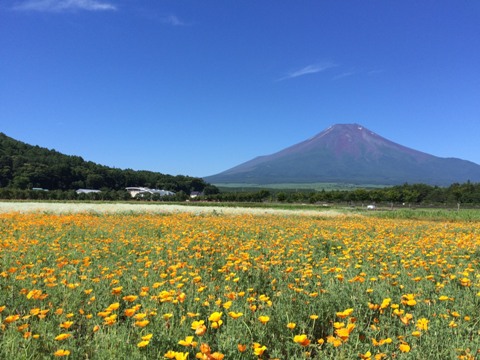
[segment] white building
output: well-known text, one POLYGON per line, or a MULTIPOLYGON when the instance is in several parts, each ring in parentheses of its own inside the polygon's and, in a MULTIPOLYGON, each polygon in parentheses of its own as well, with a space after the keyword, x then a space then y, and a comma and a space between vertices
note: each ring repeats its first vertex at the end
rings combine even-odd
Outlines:
POLYGON ((156 194, 160 196, 172 196, 176 194, 172 191, 156 189, 151 189, 147 187, 127 187, 126 190, 130 193, 131 197, 135 198, 136 197, 142 197, 146 194, 156 195, 154 194, 156 194))
POLYGON ((78 194, 82 194, 82 193, 86 194, 91 193, 100 193, 101 191, 102 190, 88 189, 77 189, 76 192, 78 194))

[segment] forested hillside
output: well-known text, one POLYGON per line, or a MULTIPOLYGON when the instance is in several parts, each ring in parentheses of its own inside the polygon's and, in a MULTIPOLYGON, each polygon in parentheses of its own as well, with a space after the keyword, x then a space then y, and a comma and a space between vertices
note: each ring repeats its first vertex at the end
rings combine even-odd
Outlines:
POLYGON ((69 156, 56 151, 23 143, 0 133, 0 188, 23 189, 42 188, 52 190, 72 190, 80 188, 100 189, 121 190, 129 186, 144 186, 154 188, 159 188, 176 192, 182 191, 187 194, 193 191, 202 191, 210 186, 203 179, 187 176, 174 176, 148 171, 136 171, 129 169, 124 170, 100 165, 77 156, 69 156))

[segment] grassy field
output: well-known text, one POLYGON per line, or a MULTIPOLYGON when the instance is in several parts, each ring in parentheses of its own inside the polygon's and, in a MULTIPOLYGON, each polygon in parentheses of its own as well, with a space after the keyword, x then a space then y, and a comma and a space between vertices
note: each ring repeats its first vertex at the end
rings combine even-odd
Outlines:
POLYGON ((475 222, 480 221, 480 209, 462 209, 458 210, 452 209, 430 209, 420 208, 418 209, 406 209, 382 210, 371 213, 369 213, 370 216, 388 219, 412 219, 442 221, 473 221, 475 222))
POLYGON ((79 359, 416 359, 476 359, 480 350, 480 223, 473 219, 458 218, 447 212, 430 217, 414 211, 416 219, 405 212, 392 219, 392 212, 380 211, 351 215, 338 213, 324 217, 321 213, 296 215, 289 212, 266 213, 172 212, 99 212, 55 213, 36 210, 32 212, 5 212, 0 214, 0 320, 1 326, 0 359, 46 359, 60 357, 79 359))
POLYGON ((289 183, 267 184, 253 184, 231 183, 226 184, 220 183, 218 184, 213 184, 223 191, 253 191, 265 189, 268 190, 293 190, 316 191, 326 190, 324 191, 338 190, 370 189, 389 187, 389 185, 372 185, 367 184, 359 185, 355 184, 333 183, 289 183))

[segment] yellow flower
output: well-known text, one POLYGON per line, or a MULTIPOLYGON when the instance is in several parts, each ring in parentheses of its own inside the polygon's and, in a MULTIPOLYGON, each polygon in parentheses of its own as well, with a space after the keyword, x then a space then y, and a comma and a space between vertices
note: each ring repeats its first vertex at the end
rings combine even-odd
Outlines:
POLYGON ((287 324, 287 328, 290 328, 288 329, 293 330, 296 326, 296 324, 291 322, 287 324))
POLYGON ((109 316, 104 318, 104 324, 108 325, 112 325, 116 322, 117 314, 113 314, 109 316))
POLYGON ((143 340, 137 344, 137 347, 141 348, 145 347, 149 344, 149 340, 143 340))
POLYGON ((139 320, 135 322, 135 325, 139 327, 144 327, 148 325, 150 321, 145 319, 146 320, 139 320))
POLYGON ((141 340, 147 341, 152 340, 150 339, 154 336, 153 335, 152 333, 145 335, 141 337, 143 339, 141 340))
POLYGON ((416 328, 419 330, 424 330, 424 331, 428 330, 428 326, 429 320, 425 318, 422 318, 417 321, 416 328))
POLYGON ((372 355, 370 351, 368 351, 364 354, 359 354, 359 357, 364 360, 370 360, 372 355))
POLYGON ((11 323, 17 321, 20 317, 20 315, 16 314, 18 315, 11 315, 7 316, 4 320, 4 322, 8 324, 9 323, 11 323))
POLYGON ((162 316, 164 320, 169 320, 172 316, 173 318, 173 314, 171 313, 164 313, 166 314, 162 314, 164 315, 162 316))
POLYGON ((66 321, 60 324, 60 328, 69 329, 73 323, 73 321, 66 321))
POLYGON ((66 356, 70 355, 70 351, 68 350, 61 349, 57 350, 54 354, 54 356, 60 357, 65 356, 66 356))
POLYGON ((25 330, 30 326, 28 325, 30 324, 26 323, 24 324, 23 324, 17 327, 17 330, 21 332, 25 330))
POLYGON ((244 315, 242 314, 244 313, 238 312, 234 312, 232 311, 227 314, 234 319, 236 319, 244 315))
POLYGON ((135 308, 127 308, 129 309, 125 309, 124 313, 126 317, 131 317, 135 314, 136 310, 135 308))
POLYGON ((414 298, 414 294, 407 294, 402 296, 402 304, 410 306, 415 306, 417 302, 416 301, 414 298))
POLYGON ((257 319, 263 324, 266 324, 270 320, 269 316, 261 316, 257 319))
POLYGON ((170 349, 164 356, 165 358, 179 360, 186 360, 188 357, 188 352, 184 352, 186 353, 171 351, 170 349))
POLYGON ((170 359, 175 359, 176 352, 175 352, 171 350, 169 350, 165 355, 164 353, 164 357, 170 359))
POLYGON ((203 354, 207 354, 207 355, 211 353, 211 349, 209 345, 205 343, 202 343, 200 346, 200 352, 203 354))
POLYGON ((392 339, 390 338, 382 339, 378 341, 376 339, 372 338, 372 342, 374 346, 380 346, 384 344, 388 344, 392 342, 392 339))
POLYGON ((72 336, 71 334, 67 333, 63 333, 55 337, 55 340, 60 341, 67 339, 72 336))
POLYGON ((101 311, 103 312, 99 312, 97 315, 104 318, 110 315, 111 313, 111 311, 101 311))
POLYGON ((110 304, 106 310, 106 311, 110 311, 110 312, 118 309, 120 305, 120 303, 116 302, 111 304, 110 304))
POLYGON ((263 346, 259 346, 254 348, 254 354, 258 356, 264 355, 263 354, 267 349, 267 348, 264 344, 263 346))
POLYGON ((131 302, 135 301, 138 297, 139 296, 133 295, 126 295, 128 296, 124 296, 123 299, 124 301, 131 302))
POLYGON ((223 321, 221 319, 221 318, 223 314, 222 312, 215 312, 210 315, 209 320, 211 323, 212 328, 217 329, 223 324, 223 321))
POLYGON ((122 286, 118 286, 120 287, 116 287, 112 289, 112 293, 113 295, 117 295, 121 293, 123 288, 122 286))
POLYGON ((209 359, 214 360, 223 360, 224 358, 224 354, 218 352, 214 352, 212 355, 211 353, 209 359))
POLYGON ((232 301, 227 301, 229 302, 225 302, 222 306, 226 309, 228 310, 231 306, 232 305, 232 301))
POLYGON ((410 347, 407 343, 402 343, 399 345, 399 349, 400 351, 405 353, 410 351, 411 348, 410 347))
POLYGON ((391 298, 385 298, 382 302, 382 304, 380 306, 381 309, 385 309, 386 308, 390 305, 391 301, 391 298))
MULTIPOLYGON (((207 327, 206 326, 202 324, 203 325, 201 325, 195 330, 195 334, 199 336, 201 336, 205 334, 207 330, 207 327)), ((221 321, 219 322, 220 324, 221 326, 221 321)))
POLYGON ((400 316, 400 319, 403 324, 408 325, 413 318, 413 315, 409 313, 405 314, 405 316, 400 316))
POLYGON ((330 336, 327 337, 327 343, 329 343, 336 347, 340 346, 342 344, 342 340, 341 339, 330 335, 330 336))
POLYGON ((318 319, 318 315, 310 315, 310 319, 314 320, 318 319))
POLYGON ((220 321, 221 318, 223 314, 222 312, 216 312, 212 313, 209 317, 209 321, 213 322, 217 322, 220 321))
POLYGON ((310 344, 310 340, 308 339, 307 335, 303 334, 299 335, 295 335, 293 341, 294 339, 294 342, 299 344, 304 347, 309 345, 310 344))
POLYGON ((246 351, 247 347, 245 344, 238 344, 237 347, 239 351, 240 352, 242 353, 246 351))
POLYGON ((341 339, 344 341, 346 341, 355 327, 355 325, 353 324, 348 324, 347 327, 335 330, 335 334, 341 339))
POLYGON ((192 330, 196 330, 199 327, 204 324, 204 321, 202 320, 198 320, 200 321, 193 321, 191 327, 192 330))
POLYGON ((148 315, 145 313, 139 313, 135 315, 134 318, 136 320, 141 320, 146 319, 144 318, 148 315))
POLYGON ((175 355, 175 360, 186 360, 188 357, 189 353, 187 352, 184 353, 180 352, 176 352, 175 355))
POLYGON ((345 318, 349 316, 353 313, 354 309, 352 308, 348 308, 350 309, 347 309, 341 312, 337 312, 336 315, 337 317, 341 318, 345 318))
POLYGON ((196 347, 197 343, 198 342, 193 341, 194 337, 192 336, 188 336, 184 339, 186 340, 181 340, 177 343, 183 346, 189 346, 196 347))

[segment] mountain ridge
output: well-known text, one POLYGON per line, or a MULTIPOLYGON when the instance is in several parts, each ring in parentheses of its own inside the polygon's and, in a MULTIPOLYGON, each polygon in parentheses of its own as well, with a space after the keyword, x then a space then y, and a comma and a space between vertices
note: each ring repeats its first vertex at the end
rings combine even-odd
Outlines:
POLYGON ((395 185, 405 183, 424 183, 434 185, 448 185, 455 182, 480 181, 480 165, 469 161, 456 158, 442 158, 401 145, 381 136, 359 124, 336 124, 305 140, 269 155, 260 156, 215 175, 204 177, 209 183, 250 183, 248 184, 333 182, 343 183, 395 185))

